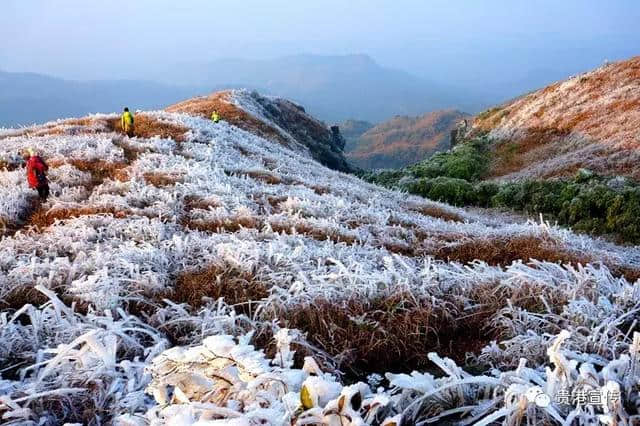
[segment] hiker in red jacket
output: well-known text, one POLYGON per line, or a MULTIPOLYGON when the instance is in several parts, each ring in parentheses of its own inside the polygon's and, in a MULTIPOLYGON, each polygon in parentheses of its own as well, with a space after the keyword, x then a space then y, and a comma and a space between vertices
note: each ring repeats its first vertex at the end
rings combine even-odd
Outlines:
POLYGON ((39 196, 42 201, 46 201, 49 195, 49 187, 48 180, 45 173, 48 171, 48 167, 44 160, 31 149, 29 149, 25 158, 28 184, 32 188, 37 189, 39 196))

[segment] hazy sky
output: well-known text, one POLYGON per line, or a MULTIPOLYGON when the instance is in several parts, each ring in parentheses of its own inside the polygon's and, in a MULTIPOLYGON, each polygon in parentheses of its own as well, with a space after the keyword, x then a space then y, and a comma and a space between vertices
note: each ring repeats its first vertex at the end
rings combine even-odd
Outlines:
POLYGON ((0 29, 0 69, 15 71, 32 71, 79 79, 136 77, 144 78, 146 69, 185 61, 204 62, 221 57, 264 58, 300 53, 329 54, 367 53, 385 66, 403 69, 419 76, 460 85, 473 84, 490 86, 502 81, 543 80, 590 68, 607 59, 613 60, 640 54, 640 0, 380 0, 303 0, 247 0, 237 1, 203 0, 182 1, 170 0, 92 1, 84 0, 1 0, 0 29))

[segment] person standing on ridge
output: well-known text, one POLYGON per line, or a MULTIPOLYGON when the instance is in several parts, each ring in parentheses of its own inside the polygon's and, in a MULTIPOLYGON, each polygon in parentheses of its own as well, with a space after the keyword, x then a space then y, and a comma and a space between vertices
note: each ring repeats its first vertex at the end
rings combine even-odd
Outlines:
POLYGON ((125 107, 121 117, 121 128, 129 137, 133 137, 134 133, 134 117, 127 107, 125 107))
POLYGON ((220 121, 220 117, 217 111, 218 110, 214 110, 211 115, 211 119, 214 123, 218 123, 220 121))
POLYGON ((33 149, 29 148, 25 157, 26 164, 27 180, 30 187, 37 190, 41 201, 46 201, 49 195, 49 185, 46 173, 48 170, 48 166, 42 158, 35 153, 33 149))

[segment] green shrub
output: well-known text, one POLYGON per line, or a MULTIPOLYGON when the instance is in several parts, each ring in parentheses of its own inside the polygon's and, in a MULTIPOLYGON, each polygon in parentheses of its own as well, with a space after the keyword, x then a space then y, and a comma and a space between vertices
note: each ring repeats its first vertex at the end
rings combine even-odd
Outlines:
POLYGON ((416 178, 427 178, 446 177, 459 179, 463 179, 469 181, 476 181, 484 177, 488 173, 490 159, 487 140, 482 139, 477 139, 459 145, 450 151, 436 154, 430 158, 408 168, 408 169, 416 178))
POLYGON ((433 179, 425 178, 420 179, 408 186, 409 192, 423 196, 436 201, 440 201, 459 206, 470 205, 475 205, 478 201, 475 187, 470 183, 465 180, 446 177, 438 177, 433 179))
POLYGON ((476 204, 481 207, 489 207, 492 205, 492 201, 493 197, 497 195, 500 190, 500 185, 494 182, 479 182, 475 187, 476 204))
POLYGON ((369 182, 390 188, 395 187, 398 183, 400 179, 407 174, 402 170, 383 170, 381 171, 375 171, 365 172, 359 175, 362 179, 369 182))
POLYGON ((541 213, 554 220, 575 230, 599 235, 606 234, 617 236, 620 241, 640 243, 640 185, 623 178, 605 178, 582 168, 571 180, 533 180, 502 183, 488 182, 477 182, 487 174, 490 158, 486 139, 477 139, 460 145, 448 152, 437 154, 424 161, 402 170, 365 173, 364 179, 389 187, 398 187, 401 179, 414 176, 401 186, 409 192, 434 200, 460 206, 498 207, 535 214, 541 213))

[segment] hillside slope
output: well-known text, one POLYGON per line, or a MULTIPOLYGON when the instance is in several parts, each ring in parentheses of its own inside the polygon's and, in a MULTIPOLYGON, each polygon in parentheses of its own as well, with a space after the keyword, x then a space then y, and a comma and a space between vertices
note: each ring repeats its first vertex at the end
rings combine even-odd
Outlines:
POLYGON ((390 120, 377 125, 360 136, 358 141, 347 151, 347 158, 358 166, 366 169, 389 168, 399 168, 420 161, 436 152, 451 148, 450 133, 462 119, 469 118, 466 114, 453 110, 431 112, 417 117, 397 116, 390 120))
POLYGON ((587 168, 604 175, 621 175, 640 180, 640 132, 640 57, 604 66, 595 70, 552 85, 480 114, 472 126, 478 131, 486 132, 493 141, 496 155, 492 170, 492 176, 505 178, 536 177, 545 178, 572 175, 580 168, 587 168))
POLYGON ((352 170, 343 155, 345 141, 339 133, 331 130, 323 123, 308 115, 303 107, 290 101, 280 98, 262 96, 255 92, 249 92, 245 90, 232 90, 219 92, 208 96, 195 98, 167 107, 166 111, 194 114, 204 118, 209 118, 213 109, 217 110, 223 119, 241 128, 278 141, 288 148, 293 148, 302 146, 309 150, 314 158, 323 164, 333 169, 347 172, 352 170))
POLYGON ((340 131, 346 140, 345 151, 349 151, 353 149, 357 146, 359 138, 367 131, 374 127, 375 125, 369 122, 360 120, 349 119, 339 124, 340 131))
POLYGON ((639 415, 640 333, 636 332, 640 294, 640 248, 620 247, 542 223, 513 224, 501 216, 484 216, 382 188, 325 167, 278 122, 264 117, 255 128, 255 98, 234 96, 234 119, 216 124, 201 116, 207 112, 202 98, 180 105, 182 112, 152 111, 137 114, 136 136, 130 138, 119 133, 115 114, 57 121, 26 129, 0 131, 0 217, 3 223, 0 245, 0 419, 11 424, 163 425, 218 424, 217 419, 236 425, 263 424, 381 425, 454 422, 559 424, 573 420, 630 423, 639 415), (14 153, 34 146, 49 163, 52 195, 45 204, 36 202, 14 153), (563 389, 570 394, 588 388, 617 393, 618 398, 588 412, 555 402, 548 406, 535 406, 536 395, 563 389))

